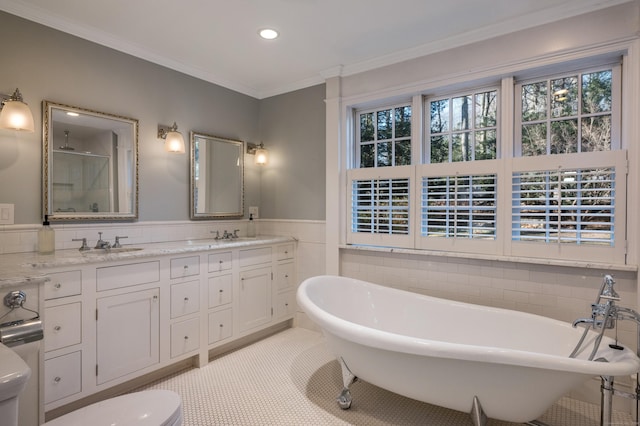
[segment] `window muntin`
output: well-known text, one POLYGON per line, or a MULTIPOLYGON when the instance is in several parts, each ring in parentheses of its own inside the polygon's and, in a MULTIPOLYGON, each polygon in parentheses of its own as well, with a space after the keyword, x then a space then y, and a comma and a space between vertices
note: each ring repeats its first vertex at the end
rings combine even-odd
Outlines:
POLYGON ((359 125, 357 135, 358 167, 362 168, 411 165, 411 126, 412 110, 410 105, 401 105, 370 111, 357 112, 359 125))
POLYGON ((521 111, 517 126, 520 132, 519 152, 523 156, 531 156, 612 150, 612 140, 614 73, 612 68, 603 70, 591 71, 543 79, 518 85, 521 111))
POLYGON ((498 94, 497 90, 485 90, 439 99, 429 100, 427 104, 428 114, 428 123, 427 148, 428 156, 425 160, 426 163, 442 163, 493 159, 497 158, 498 94))

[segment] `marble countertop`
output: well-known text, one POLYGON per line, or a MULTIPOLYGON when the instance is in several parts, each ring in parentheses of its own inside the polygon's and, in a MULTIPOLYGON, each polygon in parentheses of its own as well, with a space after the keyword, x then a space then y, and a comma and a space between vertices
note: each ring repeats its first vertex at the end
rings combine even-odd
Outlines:
POLYGON ((108 250, 94 249, 82 252, 76 249, 58 250, 54 254, 44 255, 36 253, 20 253, 0 255, 0 288, 32 283, 40 283, 48 281, 46 275, 47 269, 69 265, 75 265, 144 258, 156 256, 215 250, 234 249, 259 245, 274 244, 295 241, 293 237, 267 236, 260 236, 253 238, 242 238, 227 240, 204 239, 143 244, 125 245, 121 248, 108 250))

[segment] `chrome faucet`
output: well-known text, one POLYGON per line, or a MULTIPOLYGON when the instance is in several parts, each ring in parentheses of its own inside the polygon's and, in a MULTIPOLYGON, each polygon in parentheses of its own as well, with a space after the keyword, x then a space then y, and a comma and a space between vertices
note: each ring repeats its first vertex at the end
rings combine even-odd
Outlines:
POLYGON ((98 232, 99 234, 99 238, 96 244, 95 248, 98 249, 109 249, 111 248, 111 244, 108 241, 102 240, 102 232, 98 232))
MULTIPOLYGON (((637 334, 637 341, 636 356, 640 357, 640 313, 630 308, 618 306, 614 303, 619 301, 620 297, 614 288, 615 281, 612 276, 607 274, 604 278, 596 302, 592 304, 592 313, 591 318, 584 318, 575 320, 572 326, 576 327, 580 323, 588 324, 569 358, 574 358, 580 350, 587 334, 590 329, 599 330, 598 335, 594 341, 592 350, 588 360, 593 360, 602 339, 605 329, 616 327, 618 320, 630 320, 636 322, 637 334)), ((636 401, 636 419, 640 414, 640 372, 636 376, 635 393, 626 392, 614 388, 614 376, 601 376, 601 425, 607 426, 612 425, 612 409, 613 395, 619 395, 636 401)), ((618 345, 617 338, 615 343, 608 346, 613 350, 625 350, 623 346, 618 345)), ((606 358, 600 357, 594 361, 607 361, 606 358)))

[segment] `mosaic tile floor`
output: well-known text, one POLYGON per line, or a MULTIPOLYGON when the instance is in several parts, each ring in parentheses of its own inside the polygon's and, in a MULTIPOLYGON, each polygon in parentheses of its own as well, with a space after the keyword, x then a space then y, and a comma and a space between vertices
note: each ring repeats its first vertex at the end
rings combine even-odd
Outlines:
MULTIPOLYGON (((204 368, 194 368, 178 373, 139 389, 170 389, 180 394, 183 400, 184 426, 232 425, 236 426, 279 425, 394 425, 473 426, 468 414, 423 403, 397 395, 362 381, 354 383, 351 387, 353 399, 352 408, 342 411, 334 401, 342 386, 340 367, 329 351, 321 334, 301 328, 292 328, 212 361, 204 368)), ((538 420, 552 426, 597 426, 599 422, 599 407, 564 397, 538 420)), ((628 414, 615 412, 613 421, 615 425, 636 425, 628 414)), ((513 423, 491 420, 488 426, 515 426, 513 423)))

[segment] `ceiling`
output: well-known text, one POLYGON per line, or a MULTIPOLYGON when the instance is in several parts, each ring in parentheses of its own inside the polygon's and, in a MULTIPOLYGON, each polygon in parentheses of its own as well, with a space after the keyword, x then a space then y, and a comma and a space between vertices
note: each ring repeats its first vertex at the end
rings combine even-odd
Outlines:
POLYGON ((295 0, 111 0, 107 1, 51 0, 0 0, 1 10, 112 48, 259 99, 323 83, 328 77, 349 75, 421 56, 438 51, 626 2, 631 0, 416 0, 295 0), (256 32, 263 27, 272 27, 280 32, 279 39, 268 41, 260 38, 256 32))

